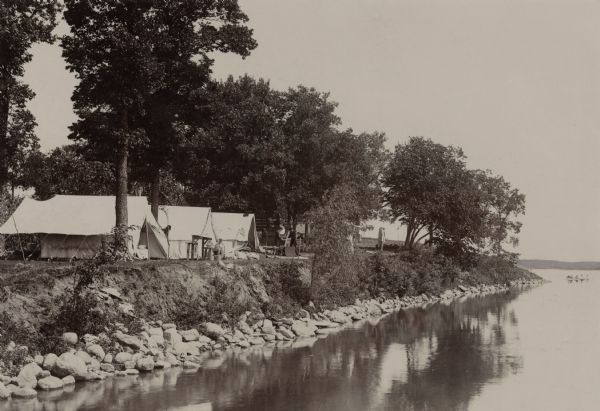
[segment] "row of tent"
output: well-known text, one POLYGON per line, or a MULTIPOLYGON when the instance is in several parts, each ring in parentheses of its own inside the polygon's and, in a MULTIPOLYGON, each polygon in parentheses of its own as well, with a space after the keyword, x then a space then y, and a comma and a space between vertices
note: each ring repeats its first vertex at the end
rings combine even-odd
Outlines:
MULTIPOLYGON (((181 259, 190 257, 190 245, 212 243, 221 240, 226 254, 230 255, 241 249, 257 250, 260 246, 254 214, 224 213, 212 212, 209 207, 160 206, 157 220, 151 212, 146 197, 128 196, 129 248, 131 254, 140 257, 181 259)), ((0 233, 5 235, 36 234, 40 235, 40 257, 61 259, 82 258, 91 258, 96 254, 112 231, 115 219, 115 196, 93 196, 57 195, 48 200, 40 201, 30 198, 25 198, 13 214, 0 228, 0 233)))

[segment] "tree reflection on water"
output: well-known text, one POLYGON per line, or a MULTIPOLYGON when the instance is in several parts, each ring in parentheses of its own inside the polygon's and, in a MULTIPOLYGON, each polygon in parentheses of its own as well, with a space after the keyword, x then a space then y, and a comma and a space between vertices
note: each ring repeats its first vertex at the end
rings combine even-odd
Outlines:
POLYGON ((203 368, 191 374, 181 370, 169 370, 133 378, 115 378, 102 382, 82 385, 69 392, 42 393, 37 400, 0 402, 0 410, 64 410, 215 410, 399 410, 464 410, 485 384, 522 368, 522 359, 518 351, 517 317, 508 304, 519 295, 514 291, 501 294, 469 298, 446 305, 442 304, 394 313, 380 320, 366 321, 322 338, 220 354, 206 354, 203 368))

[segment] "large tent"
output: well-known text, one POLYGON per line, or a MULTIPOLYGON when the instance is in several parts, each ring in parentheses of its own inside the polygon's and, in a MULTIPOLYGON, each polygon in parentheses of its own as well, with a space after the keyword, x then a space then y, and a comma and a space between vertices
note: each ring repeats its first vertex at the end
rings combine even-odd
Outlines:
MULTIPOLYGON (((40 234, 41 258, 91 258, 98 252, 106 238, 110 236, 115 223, 115 196, 108 196, 57 195, 47 201, 38 201, 27 197, 0 229, 0 234, 40 234)), ((146 256, 153 258, 165 258, 167 254, 167 240, 156 220, 152 215, 146 197, 129 196, 128 201, 129 243, 129 250, 133 255, 146 256)))
POLYGON ((214 234, 211 215, 211 209, 207 207, 167 206, 160 206, 158 220, 162 228, 168 231, 168 239, 169 247, 168 251, 169 257, 175 259, 192 258, 201 255, 202 249, 196 251, 197 255, 191 254, 190 245, 196 244, 195 240, 200 240, 199 246, 202 247, 204 241, 214 239, 214 234))
POLYGON ((231 254, 243 248, 250 248, 252 251, 258 249, 260 245, 256 227, 255 217, 254 214, 231 213, 223 213, 213 212, 212 215, 213 226, 216 239, 221 239, 225 247, 225 254, 231 254))

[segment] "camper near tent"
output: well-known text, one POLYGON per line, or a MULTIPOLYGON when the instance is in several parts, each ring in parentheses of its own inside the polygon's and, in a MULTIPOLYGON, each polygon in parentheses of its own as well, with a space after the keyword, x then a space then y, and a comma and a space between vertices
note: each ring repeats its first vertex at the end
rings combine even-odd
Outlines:
POLYGON ((216 239, 221 239, 225 248, 225 255, 230 256, 240 249, 247 248, 254 250, 258 250, 260 246, 254 214, 228 213, 212 212, 212 221, 216 239))
POLYGON ((214 240, 214 233, 212 222, 211 209, 207 207, 167 206, 160 206, 159 211, 158 220, 160 225, 167 234, 168 242, 168 256, 172 259, 184 259, 204 257, 203 249, 207 241, 214 240))
MULTIPOLYGON (((110 236, 115 223, 115 196, 108 196, 57 195, 48 200, 38 201, 27 197, 0 229, 0 234, 40 234, 41 258, 69 259, 74 258, 92 258, 101 248, 104 241, 110 236)), ((128 220, 130 225, 128 246, 131 255, 152 258, 166 258, 168 245, 165 235, 152 215, 146 197, 128 196, 128 220)))

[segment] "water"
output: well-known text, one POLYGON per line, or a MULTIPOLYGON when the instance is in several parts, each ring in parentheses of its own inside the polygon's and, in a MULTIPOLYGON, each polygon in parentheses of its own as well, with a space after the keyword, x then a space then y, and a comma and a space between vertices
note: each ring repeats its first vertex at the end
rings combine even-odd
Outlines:
POLYGON ((332 411, 401 410, 595 410, 600 408, 600 274, 589 272, 590 282, 568 284, 563 271, 541 270, 537 273, 553 282, 521 293, 511 292, 484 297, 464 298, 460 301, 394 313, 378 321, 367 321, 323 338, 220 355, 207 355, 203 368, 197 372, 187 373, 180 370, 171 370, 138 377, 114 378, 103 382, 82 384, 65 391, 41 393, 37 400, 0 402, 0 410, 34 411, 113 410, 233 411, 238 410, 324 410, 332 411))

